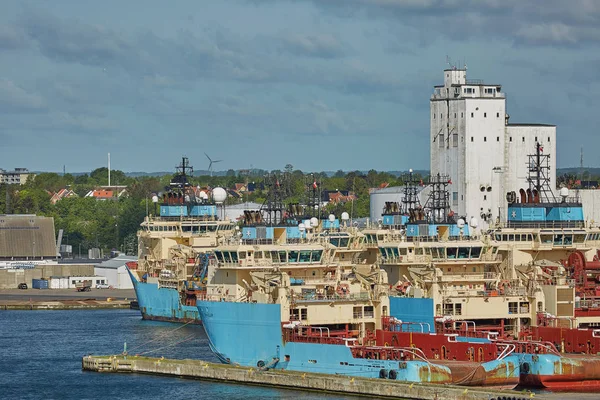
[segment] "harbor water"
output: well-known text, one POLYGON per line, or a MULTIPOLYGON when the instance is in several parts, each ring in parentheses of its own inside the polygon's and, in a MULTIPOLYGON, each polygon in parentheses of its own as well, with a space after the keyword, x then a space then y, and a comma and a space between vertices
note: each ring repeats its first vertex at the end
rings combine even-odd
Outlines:
MULTIPOLYGON (((153 357, 202 359, 214 362, 219 362, 211 353, 202 327, 141 320, 139 310, 69 310, 65 311, 16 311, 0 312, 0 399, 154 399, 177 398, 236 399, 292 399, 296 400, 337 399, 351 399, 345 397, 262 387, 248 386, 134 374, 106 374, 81 371, 81 357, 87 354, 109 354, 122 353, 125 341, 129 354, 142 354, 153 357)), ((245 339, 240 331, 240 344, 245 339)))

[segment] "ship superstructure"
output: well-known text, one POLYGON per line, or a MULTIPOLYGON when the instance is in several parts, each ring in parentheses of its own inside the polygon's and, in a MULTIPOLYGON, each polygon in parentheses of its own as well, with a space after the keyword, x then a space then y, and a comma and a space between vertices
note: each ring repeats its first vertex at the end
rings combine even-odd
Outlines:
POLYGON ((191 185, 188 178, 193 170, 184 156, 167 190, 159 196, 152 196, 156 215, 148 215, 142 223, 138 232, 138 264, 129 268, 143 318, 179 322, 199 322, 195 301, 203 296, 206 270, 211 251, 227 238, 235 234, 235 223, 227 219, 219 218, 219 206, 226 198, 226 191, 220 187, 205 191, 191 185))

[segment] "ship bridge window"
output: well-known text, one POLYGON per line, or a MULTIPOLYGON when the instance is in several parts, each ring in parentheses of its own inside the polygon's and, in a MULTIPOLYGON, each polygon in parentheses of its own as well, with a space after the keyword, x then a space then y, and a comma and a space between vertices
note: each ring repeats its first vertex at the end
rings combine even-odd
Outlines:
POLYGON ((447 248, 447 258, 450 259, 456 259, 457 257, 457 248, 447 248))
POLYGON ((221 251, 215 251, 214 254, 216 258, 218 261, 219 262, 223 262, 223 258, 222 253, 221 251))
POLYGON ((311 261, 311 251, 300 251, 299 254, 299 262, 302 263, 310 263, 311 261))
POLYGON ((585 240, 585 234, 576 234, 574 235, 573 236, 573 242, 576 243, 583 243, 585 240))
POLYGON ((443 259, 446 257, 445 252, 445 248, 441 247, 442 248, 434 248, 434 254, 433 252, 434 257, 439 259, 443 259))
POLYGON ((262 259, 263 257, 263 252, 261 251, 255 251, 254 254, 254 259, 262 259))
POLYGON ((239 254, 239 259, 241 260, 246 259, 246 253, 245 251, 241 251, 237 254, 239 254))
POLYGON ((552 235, 540 235, 540 239, 542 243, 544 243, 548 244, 553 242, 553 238, 552 235))
POLYGON ((278 251, 271 251, 270 254, 269 258, 270 258, 274 261, 272 262, 278 263, 280 262, 279 253, 278 251))
POLYGON ((393 256, 393 257, 398 258, 399 256, 399 249, 397 248, 392 248, 388 249, 390 250, 393 256))
POLYGON ((400 248, 399 250, 399 254, 403 256, 406 256, 407 254, 407 249, 405 248, 400 248))
POLYGON ((462 248, 458 248, 458 258, 461 259, 469 258, 469 252, 470 248, 466 247, 460 247, 462 248))
POLYGON ((288 256, 288 262, 291 263, 297 263, 298 261, 299 255, 299 251, 289 251, 288 256))
POLYGON ((231 263, 231 261, 230 252, 224 252, 222 253, 223 257, 223 261, 226 263, 231 263))
POLYGON ((385 248, 380 248, 379 251, 380 249, 380 253, 381 255, 384 259, 388 257, 387 256, 386 253, 385 248))
POLYGON ((238 256, 237 252, 233 251, 234 252, 230 252, 231 260, 232 263, 237 263, 238 261, 238 256))
POLYGON ((311 260, 313 262, 320 262, 321 260, 322 254, 322 250, 314 250, 312 251, 311 260))
POLYGON ((288 262, 287 261, 287 252, 285 251, 279 251, 279 262, 284 263, 288 262))
POLYGON ((347 238, 340 237, 336 237, 334 238, 330 238, 330 243, 337 247, 348 247, 349 239, 347 238))
POLYGON ((474 247, 472 248, 471 249, 471 255, 470 253, 471 258, 477 259, 480 258, 481 254, 481 247, 474 247))

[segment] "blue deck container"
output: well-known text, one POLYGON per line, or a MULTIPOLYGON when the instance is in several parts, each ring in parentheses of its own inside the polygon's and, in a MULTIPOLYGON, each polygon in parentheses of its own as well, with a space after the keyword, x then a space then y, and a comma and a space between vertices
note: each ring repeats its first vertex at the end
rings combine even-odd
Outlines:
POLYGON ((49 288, 49 284, 48 280, 38 279, 32 279, 32 288, 37 289, 47 289, 49 288))

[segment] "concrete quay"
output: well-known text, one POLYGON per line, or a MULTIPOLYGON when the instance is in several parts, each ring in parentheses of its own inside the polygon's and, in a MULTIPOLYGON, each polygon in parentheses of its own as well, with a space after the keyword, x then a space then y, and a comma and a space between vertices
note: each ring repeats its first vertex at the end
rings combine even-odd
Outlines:
MULTIPOLYGON (((437 400, 520 400, 532 398, 533 394, 507 390, 497 390, 446 385, 424 384, 412 384, 389 380, 311 373, 304 373, 296 371, 283 371, 277 370, 261 371, 254 368, 211 363, 199 360, 175 360, 171 359, 116 355, 117 356, 86 356, 82 358, 82 369, 88 371, 118 373, 139 373, 244 384, 258 385, 291 389, 324 392, 373 398, 383 398, 437 400)), ((542 393, 535 398, 546 398, 542 393)))
POLYGON ((130 301, 122 300, 110 300, 82 299, 80 300, 43 301, 4 300, 0 300, 0 311, 19 310, 64 310, 87 309, 117 309, 130 308, 130 301))

